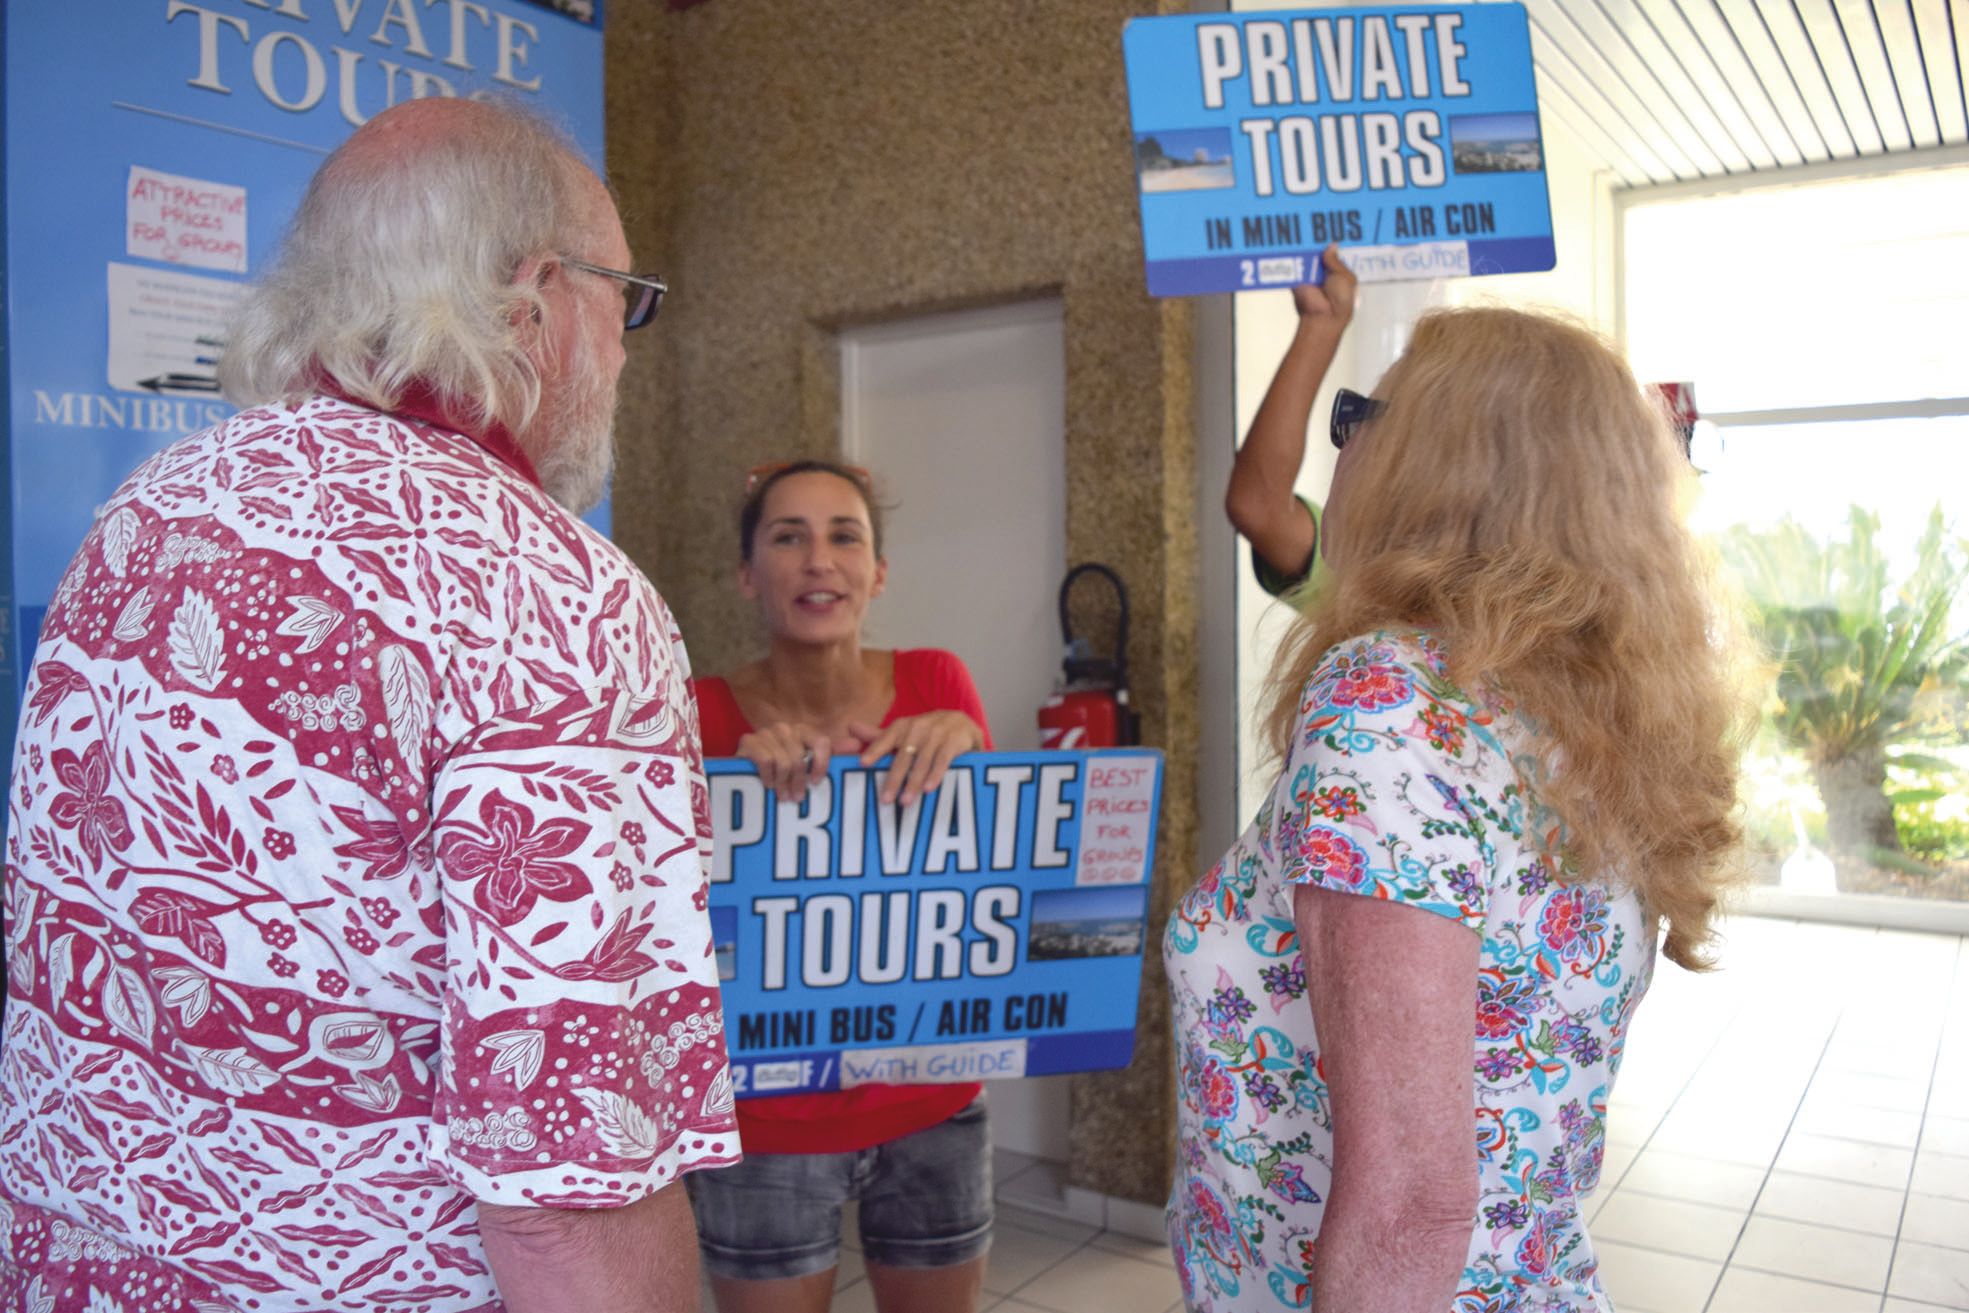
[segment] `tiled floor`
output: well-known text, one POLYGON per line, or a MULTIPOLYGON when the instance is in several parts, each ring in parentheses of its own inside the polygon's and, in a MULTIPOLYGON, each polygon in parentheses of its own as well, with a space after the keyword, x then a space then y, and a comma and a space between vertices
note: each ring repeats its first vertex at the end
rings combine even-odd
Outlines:
POLYGON ((1743 918, 1730 925, 1719 972, 1698 977, 1664 964, 1638 1016, 1611 1109, 1604 1181, 1587 1210, 1607 1286, 1620 1313, 1906 1313, 1937 1308, 1969 1309, 1969 942, 1959 938, 1743 918))
MULTIPOLYGON (((1664 964, 1637 1019, 1610 1114, 1604 1180, 1587 1209, 1607 1286, 1620 1313, 1927 1313, 1935 1309, 1969 1310, 1969 942, 1959 938, 1743 918, 1730 925, 1720 971, 1699 977, 1664 964)), ((1167 1250, 1158 1244, 1008 1205, 1008 1198, 1032 1199, 1032 1173, 1050 1169, 1001 1158, 1001 1220, 987 1274, 985 1310, 1061 1313, 1149 1313, 1182 1308, 1167 1250)), ((858 1254, 845 1255, 835 1309, 842 1313, 873 1313, 858 1254)))
MULTIPOLYGON (((1183 1306, 1167 1245, 1136 1239, 1062 1218, 1030 1211, 1000 1201, 984 1286, 983 1313, 1097 1313, 1109 1309, 1130 1313, 1181 1313, 1183 1306)), ((858 1252, 845 1252, 833 1305, 834 1313, 874 1313, 875 1306, 858 1252)))

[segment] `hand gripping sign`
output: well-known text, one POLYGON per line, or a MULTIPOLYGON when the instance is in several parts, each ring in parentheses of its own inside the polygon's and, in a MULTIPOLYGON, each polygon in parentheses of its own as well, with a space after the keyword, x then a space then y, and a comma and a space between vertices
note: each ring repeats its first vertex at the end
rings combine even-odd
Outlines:
POLYGON ((1123 37, 1149 286, 1154 296, 1191 295, 1317 281, 1320 249, 1334 242, 1363 281, 1550 270, 1555 257, 1526 11, 1516 3, 1472 5, 1318 10, 1139 18, 1127 23, 1123 37))
POLYGON ((799 804, 781 801, 742 760, 707 761, 715 842, 710 907, 735 1082, 741 1097, 844 1088, 871 1082, 940 1083, 1125 1067, 1132 1053, 1162 768, 1161 753, 1141 748, 1080 752, 966 754, 956 759, 938 790, 906 808, 879 802, 881 771, 841 756, 799 804))

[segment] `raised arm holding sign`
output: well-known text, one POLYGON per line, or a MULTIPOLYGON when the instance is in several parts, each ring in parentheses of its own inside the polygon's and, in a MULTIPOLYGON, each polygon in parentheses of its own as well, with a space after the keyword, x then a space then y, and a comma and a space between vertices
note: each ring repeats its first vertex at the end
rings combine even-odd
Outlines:
POLYGON ((1299 318, 1297 329, 1235 459, 1226 495, 1226 512, 1235 529, 1250 542, 1259 583, 1274 595, 1297 594, 1302 602, 1319 569, 1320 518, 1318 509, 1295 494, 1294 487, 1304 460, 1308 426, 1315 399, 1353 314, 1358 284, 1332 245, 1321 254, 1326 277, 1320 285, 1303 284, 1291 289, 1299 318))

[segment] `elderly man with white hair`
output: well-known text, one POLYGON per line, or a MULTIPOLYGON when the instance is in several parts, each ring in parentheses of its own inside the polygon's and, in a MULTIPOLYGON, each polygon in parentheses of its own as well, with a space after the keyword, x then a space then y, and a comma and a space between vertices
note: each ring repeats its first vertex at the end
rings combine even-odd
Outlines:
POLYGON ((49 608, 27 690, 9 806, 5 889, 10 981, 0 1073, 0 1291, 32 1310, 694 1310, 698 1252, 680 1177, 739 1157, 706 899, 709 812, 684 652, 665 604, 620 550, 576 520, 606 486, 623 333, 653 315, 662 283, 636 275, 609 192, 557 134, 514 107, 422 100, 379 114, 326 162, 310 186, 277 263, 242 308, 220 376, 243 412, 149 460, 107 501, 49 608))

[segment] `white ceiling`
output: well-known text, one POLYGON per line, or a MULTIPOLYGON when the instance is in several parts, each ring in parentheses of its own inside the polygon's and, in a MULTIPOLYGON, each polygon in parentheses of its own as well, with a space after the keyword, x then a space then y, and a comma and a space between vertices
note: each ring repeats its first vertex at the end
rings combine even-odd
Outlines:
POLYGON ((1530 17, 1541 105, 1562 115, 1627 186, 1639 186, 1714 178, 1969 142, 1964 68, 1969 66, 1969 0, 1523 0, 1530 17))

